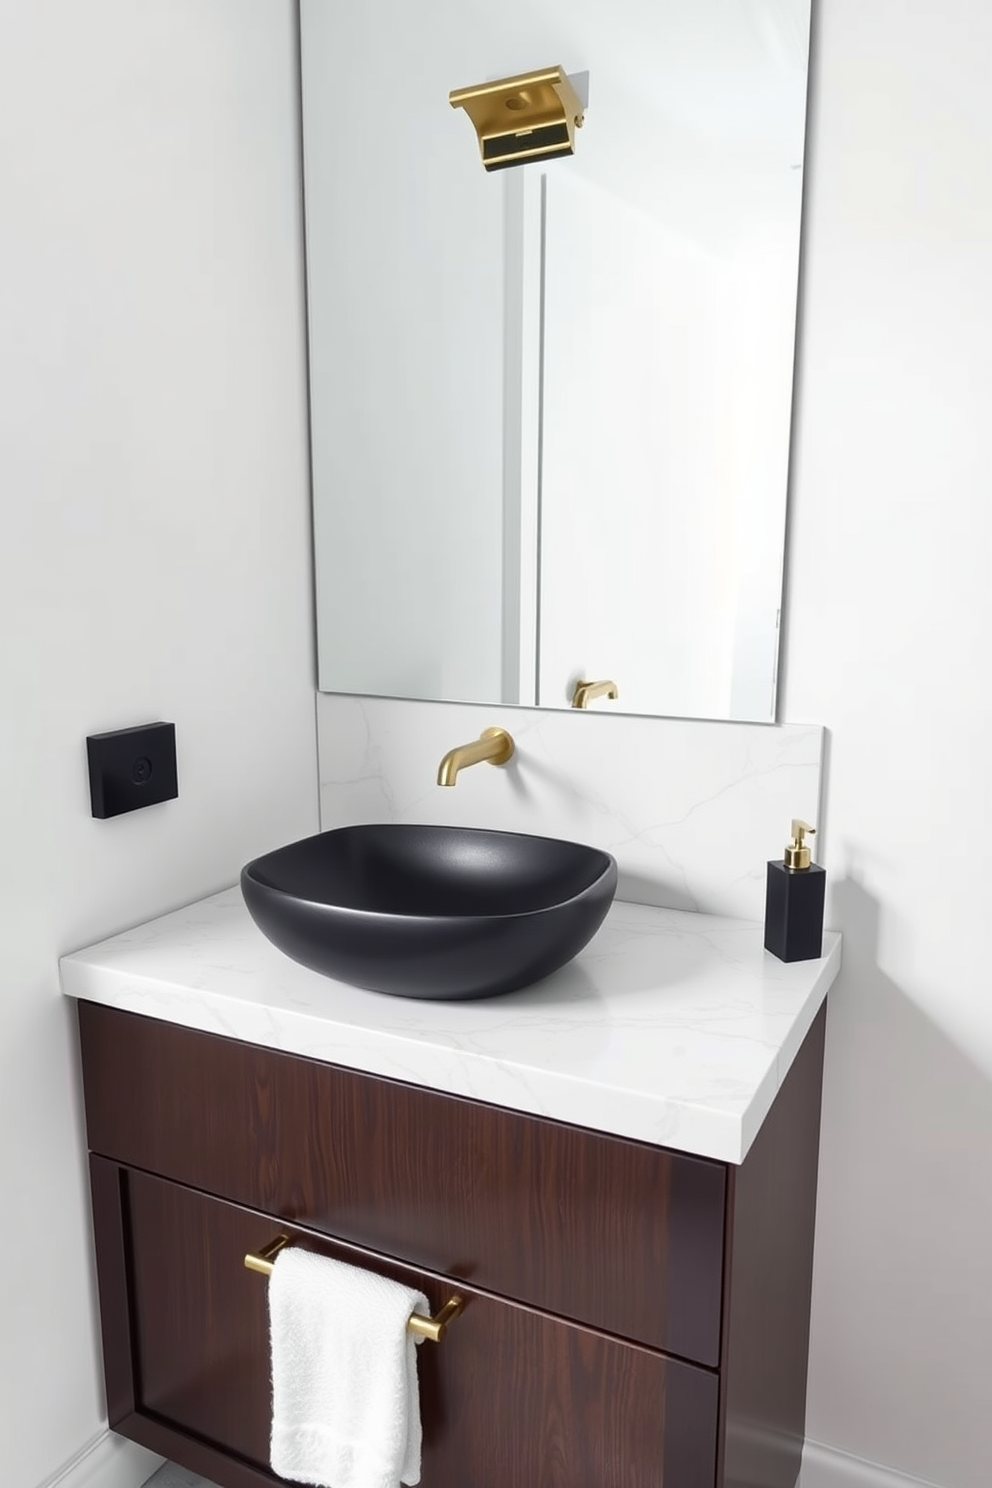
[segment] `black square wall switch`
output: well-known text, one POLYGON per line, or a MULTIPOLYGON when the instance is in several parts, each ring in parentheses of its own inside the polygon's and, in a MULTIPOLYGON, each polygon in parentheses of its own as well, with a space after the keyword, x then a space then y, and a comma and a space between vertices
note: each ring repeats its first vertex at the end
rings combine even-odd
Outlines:
POLYGON ((174 723, 157 722, 151 724, 87 736, 87 744, 92 816, 103 819, 178 797, 177 761, 174 723))

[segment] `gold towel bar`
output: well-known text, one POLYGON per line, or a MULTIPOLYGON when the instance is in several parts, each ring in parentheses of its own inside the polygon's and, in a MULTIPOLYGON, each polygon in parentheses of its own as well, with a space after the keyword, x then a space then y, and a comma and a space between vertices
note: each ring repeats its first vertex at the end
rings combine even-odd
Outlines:
MULTIPOLYGON (((409 1331, 432 1342, 440 1342, 448 1326, 464 1309, 464 1300, 455 1294, 444 1305, 434 1317, 425 1317, 417 1313, 412 1314, 407 1325, 409 1331)), ((280 1235, 256 1253, 250 1252, 245 1255, 244 1264, 247 1269, 269 1277, 273 1272, 275 1255, 290 1243, 290 1236, 280 1235)))

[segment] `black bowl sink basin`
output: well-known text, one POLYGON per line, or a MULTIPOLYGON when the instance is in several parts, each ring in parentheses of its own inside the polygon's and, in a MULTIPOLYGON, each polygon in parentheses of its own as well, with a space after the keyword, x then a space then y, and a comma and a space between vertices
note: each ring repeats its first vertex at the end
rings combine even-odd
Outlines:
POLYGON ((609 853, 577 843, 540 836, 457 827, 396 824, 347 826, 306 838, 258 858, 242 869, 241 887, 249 912, 262 933, 282 952, 310 969, 359 987, 405 997, 456 1000, 484 998, 528 986, 563 966, 585 946, 602 923, 616 892, 617 864, 609 853))

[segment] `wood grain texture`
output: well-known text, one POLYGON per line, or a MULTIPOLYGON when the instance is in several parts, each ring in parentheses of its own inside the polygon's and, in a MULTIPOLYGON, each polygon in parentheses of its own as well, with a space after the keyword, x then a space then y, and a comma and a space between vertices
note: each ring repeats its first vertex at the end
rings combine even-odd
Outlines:
POLYGON ((723 1387, 719 1482, 722 1488, 794 1488, 799 1472, 805 1432, 806 1392, 822 1077, 826 1007, 820 1011, 743 1165, 730 1171, 727 1223, 727 1305, 721 1373, 723 1387))
POLYGON ((221 1038, 93 1004, 79 1004, 89 1145, 95 1152, 433 1271, 715 1368, 719 1361, 726 1171, 723 1165, 221 1038))
MULTIPOLYGON (((619 1488, 713 1488, 719 1383, 714 1373, 463 1287, 467 1307, 440 1345, 422 1344, 418 1350, 422 1418, 424 1425, 422 1488, 619 1488)), ((141 1381, 137 1420, 123 1423, 127 1433, 215 1477, 222 1488, 247 1488, 273 1480, 268 1476, 269 1380, 266 1280, 243 1269, 243 1253, 270 1238, 272 1219, 142 1173, 129 1173, 127 1180, 137 1378, 141 1381)), ((450 1282, 301 1232, 296 1242, 356 1264, 368 1266, 425 1292, 436 1309, 450 1292, 450 1282)))
POLYGON ((92 1212, 99 1298, 108 1423, 114 1427, 135 1409, 130 1302, 127 1273, 130 1240, 126 1230, 126 1209, 123 1189, 124 1175, 116 1164, 91 1154, 89 1160, 92 1212))

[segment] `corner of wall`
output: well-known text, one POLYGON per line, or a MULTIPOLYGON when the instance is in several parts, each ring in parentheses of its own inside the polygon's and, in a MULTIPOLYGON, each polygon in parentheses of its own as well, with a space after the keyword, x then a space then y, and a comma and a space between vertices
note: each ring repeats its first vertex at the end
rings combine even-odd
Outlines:
POLYGON ((109 1429, 105 1429, 82 1448, 38 1488, 141 1488, 163 1463, 161 1457, 125 1439, 109 1429))
POLYGON ((908 1476, 897 1471, 865 1460, 814 1441, 807 1439, 804 1452, 800 1477, 797 1488, 942 1488, 930 1481, 908 1476))

